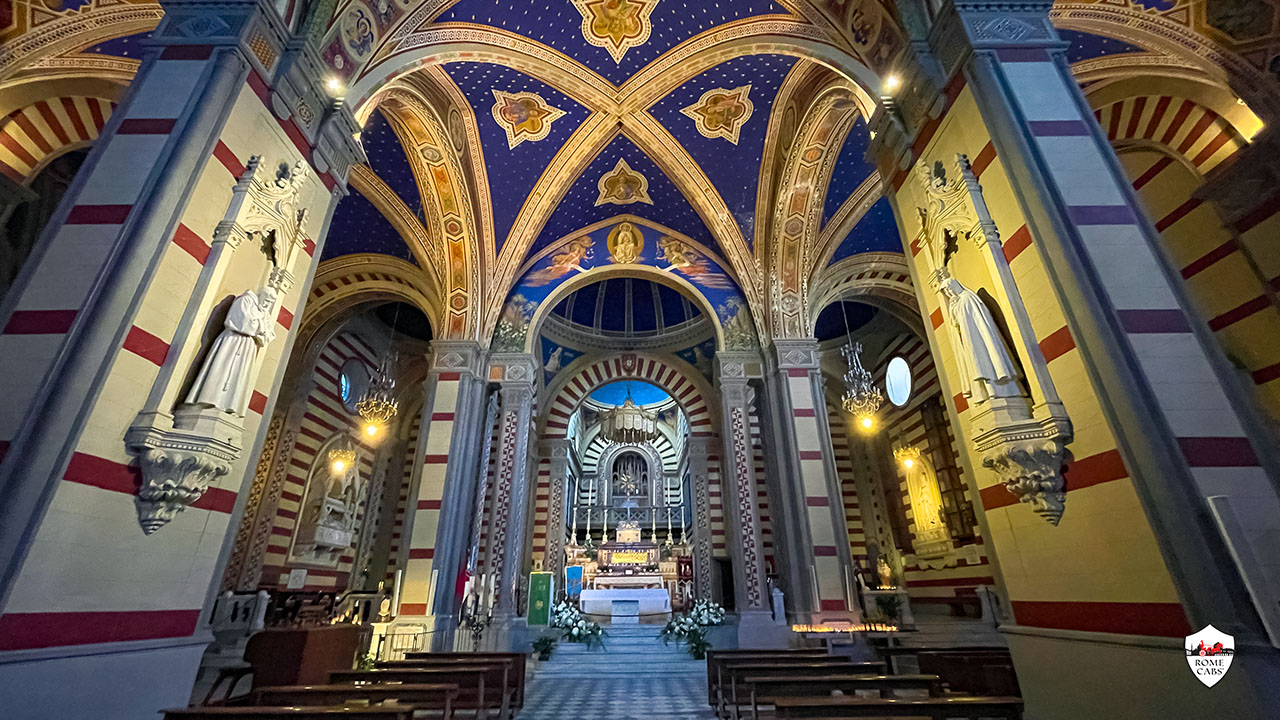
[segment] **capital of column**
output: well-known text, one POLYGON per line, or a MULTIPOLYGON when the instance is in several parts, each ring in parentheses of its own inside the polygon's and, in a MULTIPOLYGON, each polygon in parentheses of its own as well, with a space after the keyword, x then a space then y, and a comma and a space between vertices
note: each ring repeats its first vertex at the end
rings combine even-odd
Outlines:
POLYGON ((816 371, 820 368, 821 355, 816 338, 801 338, 799 339, 775 339, 773 343, 774 354, 769 359, 776 370, 799 369, 816 371))
POLYGON ((441 373, 463 373, 476 377, 484 377, 484 352, 478 342, 469 340, 435 340, 431 343, 429 381, 433 381, 441 373))
POLYGON ((726 383, 743 382, 759 379, 764 375, 764 363, 760 353, 745 351, 718 351, 715 357, 716 379, 722 386, 726 383))
POLYGON ((942 8, 930 33, 929 44, 946 77, 950 77, 971 52, 1014 47, 1035 47, 1057 49, 1066 49, 1067 43, 1061 41, 1049 18, 1052 0, 1014 0, 1010 2, 997 2, 966 0, 953 0, 942 8))
POLYGON ((489 368, 488 377, 490 381, 501 383, 504 393, 510 389, 520 389, 531 393, 537 382, 539 365, 533 355, 528 353, 506 352, 492 354, 489 359, 489 368))

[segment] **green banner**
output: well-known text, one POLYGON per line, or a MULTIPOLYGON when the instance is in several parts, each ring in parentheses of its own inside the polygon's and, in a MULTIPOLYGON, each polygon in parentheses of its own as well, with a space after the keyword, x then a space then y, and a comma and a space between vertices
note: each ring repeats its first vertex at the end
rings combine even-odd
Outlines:
POLYGON ((529 602, 527 614, 527 621, 529 626, 540 625, 544 626, 549 624, 550 611, 553 603, 553 574, 548 572, 531 572, 529 583, 529 602))

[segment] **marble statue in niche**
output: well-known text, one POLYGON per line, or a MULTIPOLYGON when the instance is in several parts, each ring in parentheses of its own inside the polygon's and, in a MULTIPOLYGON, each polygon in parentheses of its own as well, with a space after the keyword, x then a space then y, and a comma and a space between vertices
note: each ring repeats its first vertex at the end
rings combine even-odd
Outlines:
POLYGON ((981 404, 993 397, 1000 398, 1019 397, 1023 395, 1015 365, 989 310, 979 297, 953 277, 947 277, 940 286, 947 303, 948 316, 956 342, 956 354, 963 394, 976 404, 981 404))
POLYGON ((212 408, 241 417, 245 415, 253 388, 256 363, 259 354, 274 338, 276 291, 268 286, 257 291, 249 290, 236 297, 227 313, 223 329, 214 343, 186 399, 187 404, 212 408))

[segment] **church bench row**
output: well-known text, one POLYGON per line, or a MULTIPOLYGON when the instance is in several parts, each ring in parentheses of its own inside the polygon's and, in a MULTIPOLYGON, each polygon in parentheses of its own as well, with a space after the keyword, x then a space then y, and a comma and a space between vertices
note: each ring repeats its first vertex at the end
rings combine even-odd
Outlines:
POLYGON ((997 696, 1020 696, 1020 691, 1009 650, 958 651, 948 650, 937 650, 918 653, 916 657, 920 673, 937 674, 951 691, 976 695, 997 696))
POLYGON ((820 657, 788 657, 768 659, 745 658, 725 659, 719 663, 714 702, 718 715, 724 718, 737 715, 739 705, 750 704, 750 696, 742 682, 744 676, 768 676, 778 678, 819 674, 854 676, 859 675, 879 675, 884 673, 884 662, 853 662, 850 658, 841 656, 820 657))
POLYGON ((445 664, 451 662, 484 659, 510 660, 508 676, 514 695, 513 706, 516 711, 523 709, 525 696, 525 681, 527 669, 527 657, 524 653, 514 652, 407 652, 404 657, 407 662, 445 664))
POLYGON ((891 647, 875 647, 877 655, 888 663, 890 673, 900 672, 900 659, 905 658, 916 659, 922 653, 936 653, 940 652, 951 653, 985 654, 989 653, 1002 655, 1008 658, 1009 652, 1006 647, 992 646, 921 647, 911 647, 895 646, 891 647))
POLYGON ((354 702, 380 703, 410 706, 419 711, 436 711, 433 716, 445 720, 453 718, 453 709, 459 695, 458 686, 452 683, 415 684, 344 684, 269 687, 253 690, 244 704, 251 706, 303 706, 344 705, 354 702))
POLYGON ((830 655, 825 648, 800 648, 798 649, 747 649, 725 650, 708 650, 706 654, 708 702, 712 706, 716 706, 716 688, 721 664, 726 660, 735 658, 744 659, 752 658, 766 660, 779 657, 829 657, 830 655))
POLYGON ((413 720, 416 708, 412 706, 387 704, 364 706, 319 706, 315 707, 297 706, 264 707, 256 706, 206 706, 167 710, 163 711, 165 720, 230 720, 234 719, 255 720, 413 720))
POLYGON ((775 716, 780 720, 803 720, 814 718, 849 720, 856 718, 893 718, 900 720, 923 718, 930 720, 1022 720, 1023 702, 1020 698, 956 696, 921 698, 869 698, 838 696, 817 698, 813 697, 774 698, 775 716))
MULTIPOLYGON (((850 675, 825 673, 819 674, 779 677, 772 675, 747 675, 741 679, 746 692, 749 696, 753 720, 760 720, 760 710, 762 706, 773 706, 779 698, 802 697, 831 697, 837 692, 856 697, 859 692, 878 692, 881 697, 893 697, 897 691, 923 691, 931 697, 939 697, 943 695, 941 683, 937 675, 850 675)), ((735 719, 739 715, 735 706, 735 719)))

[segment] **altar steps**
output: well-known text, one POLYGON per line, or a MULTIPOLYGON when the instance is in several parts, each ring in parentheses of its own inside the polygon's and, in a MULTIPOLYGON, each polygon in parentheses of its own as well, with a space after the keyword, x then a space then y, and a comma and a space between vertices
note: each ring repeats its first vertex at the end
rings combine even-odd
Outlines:
POLYGON ((664 645, 659 638, 660 625, 604 625, 606 635, 603 649, 589 650, 577 643, 558 642, 551 660, 539 663, 537 673, 542 677, 584 678, 653 676, 684 677, 700 674, 705 678, 705 661, 692 659, 683 645, 664 645))

